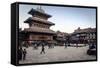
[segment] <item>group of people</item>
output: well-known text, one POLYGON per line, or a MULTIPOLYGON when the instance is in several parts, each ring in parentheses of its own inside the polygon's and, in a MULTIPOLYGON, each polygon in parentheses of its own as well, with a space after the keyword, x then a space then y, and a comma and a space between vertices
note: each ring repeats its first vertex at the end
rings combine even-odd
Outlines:
MULTIPOLYGON (((18 48, 17 56, 19 61, 22 60, 26 60, 26 57, 27 51, 24 47, 24 49, 21 47, 18 48)), ((45 44, 43 42, 41 45, 41 50, 40 54, 45 54, 45 44)), ((34 46, 35 49, 39 48, 37 47, 39 46, 34 46)))
POLYGON ((43 43, 43 42, 40 44, 35 44, 33 45, 33 49, 37 50, 39 45, 40 47, 41 45, 41 50, 40 54, 44 54, 43 53, 45 54, 45 46, 48 46, 48 49, 54 48, 54 45, 51 46, 51 44, 43 43))
MULTIPOLYGON (((27 53, 26 49, 22 49, 22 48, 21 46, 18 50, 18 59, 21 60, 25 60, 26 59, 26 55, 27 53)), ((45 46, 47 45, 49 49, 52 48, 54 48, 55 45, 53 43, 52 45, 44 43, 41 43, 40 46, 41 44, 41 49, 40 54, 45 54, 45 46)), ((33 48, 36 49, 38 49, 39 44, 38 44, 34 44, 33 48)), ((67 43, 64 44, 65 48, 66 48, 71 45, 67 43)))
MULTIPOLYGON (((41 50, 40 54, 44 54, 43 53, 45 54, 45 43, 41 43, 41 50)), ((35 44, 33 47, 35 48, 33 49, 38 49, 38 46, 40 46, 35 44)))
POLYGON ((18 60, 25 60, 26 59, 26 55, 27 53, 26 49, 22 49, 21 46, 18 50, 18 60))

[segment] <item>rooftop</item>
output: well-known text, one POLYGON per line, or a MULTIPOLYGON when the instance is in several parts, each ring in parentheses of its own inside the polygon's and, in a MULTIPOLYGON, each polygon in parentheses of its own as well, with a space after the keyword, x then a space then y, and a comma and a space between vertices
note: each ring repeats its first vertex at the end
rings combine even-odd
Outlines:
POLYGON ((27 13, 33 15, 35 14, 33 13, 37 13, 43 15, 44 15, 49 18, 50 17, 52 16, 46 13, 45 12, 42 8, 33 9, 33 8, 27 13))
POLYGON ((26 23, 31 23, 31 21, 36 21, 44 23, 44 24, 55 25, 55 24, 49 21, 36 17, 29 17, 28 19, 23 22, 26 23))
POLYGON ((27 32, 32 32, 45 33, 54 34, 56 33, 52 30, 44 28, 35 27, 31 27, 29 28, 25 28, 24 31, 27 32))
POLYGON ((73 32, 76 33, 85 33, 92 32, 96 32, 96 28, 88 28, 82 29, 78 28, 78 29, 73 32))

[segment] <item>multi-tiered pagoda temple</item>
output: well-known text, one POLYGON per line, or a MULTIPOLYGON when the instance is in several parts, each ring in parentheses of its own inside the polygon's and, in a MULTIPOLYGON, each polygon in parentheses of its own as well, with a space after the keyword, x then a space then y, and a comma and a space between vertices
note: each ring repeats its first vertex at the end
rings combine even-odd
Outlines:
POLYGON ((29 24, 29 28, 25 28, 24 31, 27 35, 26 38, 27 36, 26 40, 30 41, 28 42, 33 42, 42 41, 43 40, 49 42, 47 43, 52 43, 53 41, 53 37, 55 33, 54 31, 49 28, 53 25, 55 25, 55 24, 49 21, 48 22, 48 18, 52 17, 52 16, 46 13, 45 12, 41 7, 36 8, 38 9, 33 9, 33 8, 27 13, 33 16, 31 17, 29 17, 26 21, 25 19, 24 23, 28 23, 29 24))

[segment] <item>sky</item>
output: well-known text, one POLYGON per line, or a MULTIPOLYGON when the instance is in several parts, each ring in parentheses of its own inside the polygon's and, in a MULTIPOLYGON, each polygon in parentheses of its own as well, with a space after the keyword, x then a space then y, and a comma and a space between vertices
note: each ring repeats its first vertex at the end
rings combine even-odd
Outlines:
MULTIPOLYGON (((52 17, 48 19, 50 21, 54 23, 55 23, 55 25, 50 27, 50 29, 55 30, 53 31, 58 31, 70 33, 74 32, 74 30, 75 30, 79 27, 82 29, 87 28, 91 28, 89 27, 94 28, 96 27, 96 9, 94 8, 86 8, 72 7, 66 7, 52 6, 42 6, 44 5, 41 6, 42 8, 45 12, 46 13, 52 15, 52 17)), ((23 22, 28 18, 31 17, 33 17, 27 13, 33 8, 35 9, 41 5, 30 5, 20 4, 19 7, 19 28, 25 29, 23 28, 29 28, 28 24, 26 23, 23 22)))

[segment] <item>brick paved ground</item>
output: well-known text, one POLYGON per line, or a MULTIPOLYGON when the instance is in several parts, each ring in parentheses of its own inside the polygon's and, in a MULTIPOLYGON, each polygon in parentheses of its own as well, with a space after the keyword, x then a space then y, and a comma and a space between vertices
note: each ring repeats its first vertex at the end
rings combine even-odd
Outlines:
POLYGON ((55 46, 54 48, 50 49, 49 50, 47 46, 45 46, 45 52, 47 53, 43 54, 40 54, 41 48, 40 46, 38 49, 38 50, 33 49, 33 47, 26 48, 27 51, 26 60, 22 61, 24 60, 20 61, 19 60, 19 64, 30 63, 42 63, 40 62, 44 63, 42 62, 47 62, 62 61, 69 61, 84 60, 91 60, 96 59, 96 56, 90 56, 86 54, 86 52, 88 48, 88 46, 81 47, 75 48, 77 47, 72 47, 64 48, 64 46, 55 46))

